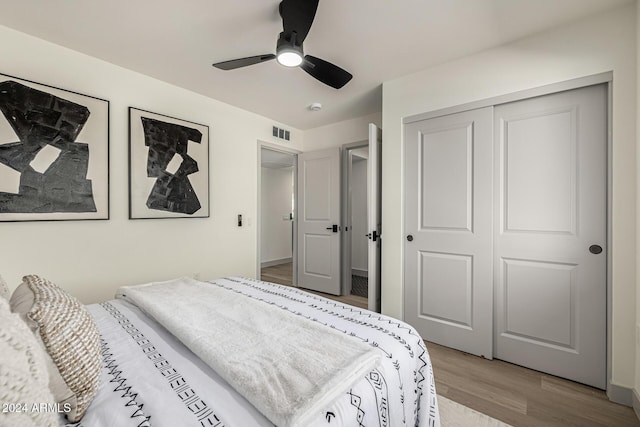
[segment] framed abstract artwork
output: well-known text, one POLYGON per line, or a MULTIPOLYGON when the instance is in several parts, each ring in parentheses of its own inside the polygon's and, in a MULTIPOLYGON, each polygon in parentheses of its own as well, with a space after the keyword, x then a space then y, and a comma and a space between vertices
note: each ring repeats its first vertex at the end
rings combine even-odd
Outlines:
POLYGON ((0 221, 76 220, 109 219, 109 101, 7 75, 0 73, 0 181, 0 221))
POLYGON ((198 218, 209 217, 209 130, 208 126, 135 108, 129 107, 130 194, 129 219, 168 218, 198 218))

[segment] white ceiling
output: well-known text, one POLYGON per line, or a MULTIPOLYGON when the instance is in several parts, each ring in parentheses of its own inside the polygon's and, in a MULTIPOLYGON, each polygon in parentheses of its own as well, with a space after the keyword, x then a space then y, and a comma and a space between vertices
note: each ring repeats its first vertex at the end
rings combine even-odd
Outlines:
POLYGON ((44 39, 265 116, 302 130, 381 111, 383 82, 449 60, 505 43, 610 9, 634 0, 321 0, 314 23, 304 45, 305 52, 334 63, 352 73, 355 77, 342 89, 336 90, 316 81, 300 69, 287 69, 272 61, 232 71, 214 69, 211 63, 242 57, 274 52, 281 25, 277 0, 120 0, 98 1, 76 0, 20 0, 3 2, 0 14, 0 24, 44 39), (325 107, 319 113, 306 109, 313 102, 320 102, 325 107))

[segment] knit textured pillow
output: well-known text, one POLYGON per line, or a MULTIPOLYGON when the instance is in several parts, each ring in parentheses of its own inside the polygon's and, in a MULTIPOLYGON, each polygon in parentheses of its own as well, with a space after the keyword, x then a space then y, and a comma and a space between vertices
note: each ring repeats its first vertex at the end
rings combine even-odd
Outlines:
POLYGON ((58 415, 52 408, 56 404, 48 387, 49 379, 45 359, 45 352, 32 333, 19 315, 11 313, 9 309, 9 303, 5 298, 0 298, 0 401, 3 405, 3 412, 0 416, 0 426, 43 427, 58 427, 58 415))
POLYGON ((49 369, 50 381, 50 388, 57 402, 71 409, 65 414, 70 421, 76 422, 81 419, 95 396, 98 388, 102 363, 98 330, 89 312, 78 300, 53 283, 34 275, 23 277, 23 282, 16 290, 11 298, 11 310, 25 316, 25 321, 40 338, 51 360, 49 369))

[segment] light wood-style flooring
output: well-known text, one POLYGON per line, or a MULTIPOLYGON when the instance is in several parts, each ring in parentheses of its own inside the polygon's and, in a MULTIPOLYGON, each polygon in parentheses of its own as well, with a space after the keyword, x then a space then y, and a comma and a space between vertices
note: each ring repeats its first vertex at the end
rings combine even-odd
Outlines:
POLYGON ((261 280, 290 286, 292 285, 293 269, 293 263, 287 263, 266 267, 261 267, 261 280))
POLYGON ((437 393, 457 402, 517 427, 543 427, 550 426, 567 427, 608 426, 613 427, 640 426, 640 422, 631 408, 609 401, 604 391, 498 360, 488 360, 432 343, 426 342, 434 369, 437 393))
MULTIPOLYGON (((517 427, 604 427, 639 427, 640 422, 631 408, 610 402, 604 391, 498 360, 491 361, 425 341, 432 361, 438 394, 517 427)), ((292 264, 283 264, 262 269, 262 280, 288 285, 292 285, 292 264)), ((362 308, 367 308, 367 299, 353 295, 337 296, 314 292, 323 296, 362 308)))
MULTIPOLYGON (((292 270, 293 266, 292 263, 288 263, 267 267, 261 268, 261 280, 285 285, 292 286, 292 270)), ((368 305, 368 301, 367 298, 355 295, 349 295, 337 296, 305 289, 305 291, 332 299, 361 308, 367 309, 368 305)))

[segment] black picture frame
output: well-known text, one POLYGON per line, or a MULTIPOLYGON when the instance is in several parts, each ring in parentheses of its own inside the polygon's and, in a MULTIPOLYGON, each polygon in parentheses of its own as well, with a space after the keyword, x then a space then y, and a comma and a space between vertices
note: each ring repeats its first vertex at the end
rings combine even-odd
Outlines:
POLYGON ((209 173, 209 126, 133 107, 129 107, 129 219, 180 218, 208 218, 210 214, 209 173))
POLYGON ((109 101, 104 99, 0 73, 0 163, 0 222, 76 220, 109 220, 109 101))

